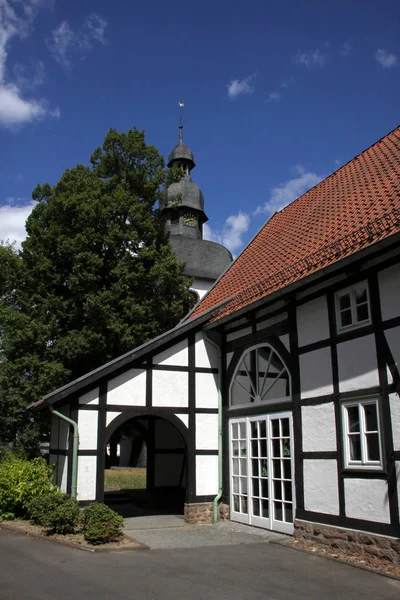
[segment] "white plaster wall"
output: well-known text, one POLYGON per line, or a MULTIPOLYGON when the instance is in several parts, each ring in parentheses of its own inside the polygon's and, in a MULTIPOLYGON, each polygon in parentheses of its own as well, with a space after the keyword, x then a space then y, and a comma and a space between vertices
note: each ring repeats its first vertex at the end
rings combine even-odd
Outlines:
POLYGON ((163 365, 184 366, 188 366, 188 347, 187 338, 168 348, 162 352, 154 356, 153 363, 163 365))
MULTIPOLYGON (((395 463, 396 476, 397 482, 397 494, 399 499, 400 497, 400 461, 399 461, 395 463)), ((400 515, 400 501, 399 503, 399 517, 400 515)))
POLYGON ((303 452, 314 451, 336 451, 337 447, 336 442, 336 432, 334 407, 334 403, 328 403, 315 406, 305 406, 301 407, 302 417, 303 452))
POLYGON ((214 283, 214 281, 198 278, 194 278, 193 281, 191 288, 192 289, 199 294, 200 299, 204 298, 203 297, 208 291, 212 286, 214 283))
POLYGON ((79 449, 97 449, 98 431, 98 411, 80 410, 78 417, 79 443, 79 449))
POLYGON ((377 386, 379 385, 375 340, 373 335, 368 335, 345 342, 341 343, 337 345, 338 356, 339 386, 340 392, 350 391, 377 386))
POLYGON ((106 427, 116 418, 121 414, 121 412, 111 411, 107 411, 106 416, 106 427))
POLYGON ((399 289, 400 291, 400 263, 379 272, 378 276, 380 292, 381 308, 383 321, 399 316, 400 314, 399 289))
POLYGON ((95 500, 96 494, 96 479, 97 461, 97 457, 78 456, 78 468, 77 497, 78 501, 89 500, 95 500))
POLYGON ((184 424, 188 429, 189 420, 189 418, 188 414, 184 414, 176 413, 176 415, 175 416, 179 418, 184 424))
POLYGON ((61 490, 65 493, 67 493, 67 486, 68 464, 68 457, 66 456, 58 456, 58 484, 61 490))
POLYGON ((289 334, 287 334, 280 336, 279 339, 283 344, 288 351, 290 352, 290 339, 289 334))
POLYGON ((203 337, 203 333, 197 333, 195 337, 195 361, 196 367, 207 368, 218 368, 218 353, 216 347, 203 337))
POLYGON ((323 348, 301 355, 300 358, 300 370, 301 392, 302 398, 307 398, 317 396, 327 395, 333 393, 331 358, 330 348, 323 348))
POLYGON ((196 456, 196 495, 216 495, 218 491, 218 456, 196 456))
POLYGON ((145 406, 146 402, 146 371, 142 369, 131 369, 108 381, 107 404, 123 404, 135 406, 145 406))
POLYGON ((388 383, 389 385, 393 383, 393 378, 390 370, 388 366, 386 366, 386 371, 388 383))
POLYGON ((306 510, 328 514, 339 515, 339 509, 337 466, 336 460, 304 460, 303 464, 304 472, 304 498, 306 510))
POLYGON ((213 450, 218 450, 218 414, 196 414, 196 449, 213 450))
POLYGON ((153 406, 178 407, 188 407, 188 373, 182 372, 153 371, 153 406))
POLYGON ((96 387, 80 397, 79 400, 79 404, 89 404, 98 405, 99 401, 99 387, 96 387))
POLYGON ((195 373, 196 385, 196 407, 201 408, 218 408, 218 399, 217 378, 217 374, 207 373, 195 373))
POLYGON ((329 338, 330 333, 329 328, 328 312, 326 296, 321 296, 307 303, 297 307, 297 318, 298 338, 299 346, 305 345, 329 338))
POLYGON ((345 493, 345 509, 347 517, 386 523, 390 523, 387 482, 382 480, 352 479, 345 479, 344 483, 345 493))
MULTIPOLYGON (((385 331, 385 335, 395 362, 398 369, 400 369, 400 327, 395 327, 385 331)), ((400 299, 399 302, 400 304, 400 299)))
POLYGON ((400 398, 398 393, 394 393, 389 395, 391 418, 393 435, 393 439, 394 451, 400 451, 400 398))
POLYGON ((252 328, 250 327, 244 327, 244 328, 232 333, 228 334, 226 339, 229 342, 242 337, 248 335, 252 333, 252 328))

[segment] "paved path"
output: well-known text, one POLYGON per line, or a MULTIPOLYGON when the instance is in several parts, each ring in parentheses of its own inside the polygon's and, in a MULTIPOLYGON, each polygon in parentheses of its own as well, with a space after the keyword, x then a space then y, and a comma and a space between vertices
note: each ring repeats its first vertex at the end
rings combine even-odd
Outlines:
POLYGON ((60 546, 47 542, 0 531, 0 600, 109 600, 344 600, 398 600, 400 596, 400 582, 274 544, 258 544, 173 550, 135 551, 121 553, 93 554, 60 546))
POLYGON ((195 548, 199 547, 262 543, 266 543, 272 540, 284 539, 287 537, 272 532, 229 521, 221 521, 215 525, 190 525, 185 522, 183 516, 171 515, 160 515, 153 517, 137 517, 125 519, 124 524, 124 533, 129 537, 153 549, 195 548))

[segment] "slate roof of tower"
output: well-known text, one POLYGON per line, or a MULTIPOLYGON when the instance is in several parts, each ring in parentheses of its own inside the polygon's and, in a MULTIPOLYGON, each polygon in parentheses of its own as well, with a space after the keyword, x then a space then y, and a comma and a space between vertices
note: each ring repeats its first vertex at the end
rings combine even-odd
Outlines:
POLYGON ((170 235, 170 243, 176 254, 178 261, 186 263, 184 272, 187 276, 209 279, 215 281, 226 269, 232 261, 232 255, 225 247, 217 243, 211 241, 189 237, 181 235, 170 235))
POLYGON ((193 318, 225 301, 212 315, 211 321, 215 321, 295 282, 400 230, 400 126, 388 134, 271 218, 199 304, 189 318, 193 318))
POLYGON ((162 208, 169 206, 175 202, 178 195, 182 195, 179 202, 179 206, 184 206, 204 211, 204 197, 199 187, 195 182, 191 180, 188 174, 179 181, 170 185, 166 191, 166 195, 161 205, 162 208))
POLYGON ((188 146, 183 143, 183 141, 179 141, 179 142, 173 149, 169 155, 168 160, 168 166, 170 166, 174 160, 185 159, 190 161, 193 163, 193 167, 195 166, 194 157, 191 151, 188 146))

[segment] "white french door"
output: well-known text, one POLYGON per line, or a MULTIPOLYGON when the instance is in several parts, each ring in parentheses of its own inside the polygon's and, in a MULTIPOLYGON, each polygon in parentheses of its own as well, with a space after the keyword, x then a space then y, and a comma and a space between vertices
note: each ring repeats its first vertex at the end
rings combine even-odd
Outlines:
POLYGON ((294 514, 293 441, 292 418, 291 412, 233 419, 230 422, 230 441, 231 519, 237 521, 285 533, 292 534, 294 514))

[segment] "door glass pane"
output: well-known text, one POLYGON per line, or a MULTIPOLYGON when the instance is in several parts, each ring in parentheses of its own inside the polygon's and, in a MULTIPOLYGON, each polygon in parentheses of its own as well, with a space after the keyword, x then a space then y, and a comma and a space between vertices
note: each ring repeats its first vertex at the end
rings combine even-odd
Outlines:
POLYGON ((240 493, 243 494, 247 494, 247 478, 241 477, 240 480, 240 493))
POLYGON ((233 501, 234 505, 233 510, 236 512, 240 512, 240 503, 239 496, 235 495, 233 497, 233 501))
POLYGON ((283 439, 282 442, 282 456, 286 457, 290 457, 291 456, 290 443, 290 439, 283 439))
POLYGON ((280 440, 278 439, 274 440, 272 440, 272 447, 273 457, 280 457, 281 455, 280 440))
POLYGON ((289 481, 285 481, 283 482, 284 494, 284 499, 291 502, 292 500, 292 483, 289 481))
POLYGON ((252 460, 252 474, 253 476, 257 476, 259 474, 258 471, 258 460, 252 460))
POLYGON ((253 504, 253 515, 256 516, 260 516, 260 502, 258 498, 253 498, 252 502, 253 504))
POLYGON ((246 424, 245 422, 241 422, 239 425, 240 438, 242 439, 246 439, 246 424))
POLYGON ((281 435, 284 437, 289 437, 290 433, 289 426, 289 419, 285 418, 283 419, 281 419, 281 430, 282 428, 281 435))
POLYGON ((247 447, 245 439, 244 441, 239 441, 240 455, 242 457, 246 457, 247 455, 247 447))
POLYGON ((274 486, 274 499, 282 499, 282 488, 281 481, 279 480, 273 482, 274 486))
POLYGON ((235 493, 239 493, 239 478, 237 477, 233 477, 233 492, 235 493))
POLYGON ((241 511, 243 514, 247 514, 247 497, 245 496, 241 496, 241 511))
POLYGON ((265 518, 269 518, 269 500, 261 500, 261 510, 262 514, 261 516, 265 518))
POLYGON ((261 495, 263 498, 267 498, 269 497, 268 484, 268 479, 265 479, 261 480, 261 495))
POLYGON ((258 422, 259 426, 259 437, 262 438, 266 438, 266 424, 265 420, 263 420, 258 422))
POLYGON ((239 445, 237 441, 233 441, 232 446, 232 450, 233 456, 238 456, 239 454, 239 445))
POLYGON ((260 443, 260 456, 263 457, 267 457, 267 441, 265 440, 260 440, 259 445, 260 443))
POLYGON ((272 427, 272 437, 279 437, 280 435, 279 420, 277 419, 275 419, 271 421, 272 427))
POLYGON ((232 439, 238 439, 238 423, 233 423, 232 426, 232 439))
POLYGON ((281 478, 281 460, 279 459, 274 459, 273 462, 273 477, 276 478, 281 478))
POLYGON ((250 426, 251 434, 251 438, 256 438, 258 437, 257 426, 257 422, 255 421, 251 421, 250 426))
POLYGON ((285 522, 292 523, 293 523, 293 505, 288 503, 285 503, 284 507, 285 509, 285 522))
POLYGON ((252 440, 251 443, 251 452, 253 457, 257 457, 258 455, 258 441, 256 440, 252 440))
POLYGON ((238 459, 233 458, 232 463, 232 471, 234 475, 238 475, 239 473, 239 463, 238 459))
POLYGON ((242 458, 241 460, 240 458, 240 473, 242 476, 246 476, 247 474, 247 460, 246 458, 242 458))
POLYGON ((291 461, 288 459, 282 461, 283 467, 283 475, 285 479, 291 479, 291 461))
POLYGON ((259 481, 257 478, 253 478, 252 481, 252 493, 254 497, 259 497, 259 481))
POLYGON ((269 476, 268 467, 268 461, 266 460, 261 460, 260 463, 260 475, 262 478, 266 478, 269 476))
POLYGON ((283 506, 281 502, 274 502, 274 516, 275 520, 279 521, 283 521, 283 506))

